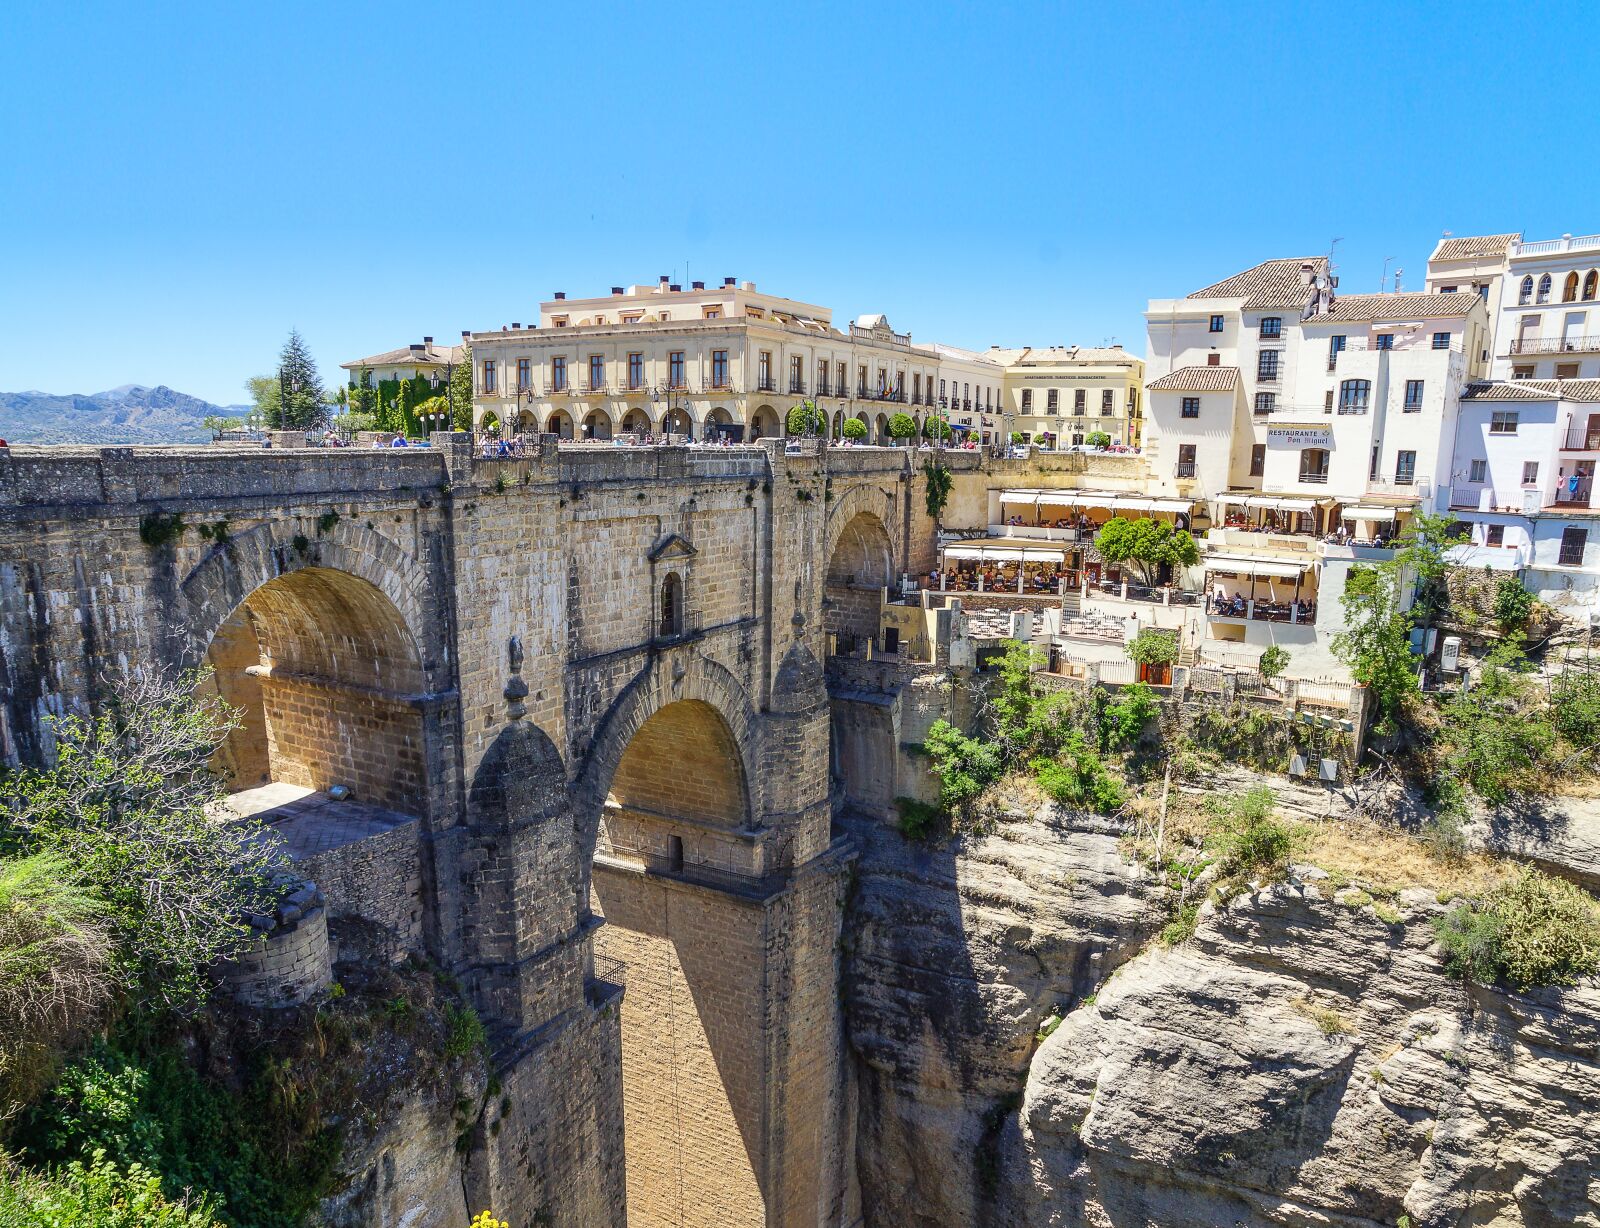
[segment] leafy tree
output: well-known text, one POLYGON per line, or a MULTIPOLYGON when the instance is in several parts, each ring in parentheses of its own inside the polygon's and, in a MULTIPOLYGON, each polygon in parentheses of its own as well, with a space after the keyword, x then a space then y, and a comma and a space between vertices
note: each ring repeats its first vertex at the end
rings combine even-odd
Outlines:
POLYGON ((447 396, 453 415, 455 430, 471 432, 473 425, 473 363, 470 345, 463 343, 461 359, 450 370, 447 396))
POLYGON ((923 428, 923 434, 926 438, 948 440, 952 437, 953 431, 948 422, 938 416, 932 416, 925 420, 923 428))
POLYGON ((57 760, 51 769, 23 769, 0 781, 0 839, 24 853, 48 853, 73 866, 83 884, 107 902, 107 923, 120 942, 122 979, 146 1000, 175 1007, 196 1005, 204 996, 209 968, 240 950, 247 939, 241 913, 260 908, 273 854, 249 823, 216 823, 211 814, 224 795, 222 783, 208 770, 211 758, 236 723, 236 714, 217 698, 195 698, 203 674, 157 675, 123 681, 95 717, 66 716, 52 721, 57 760))
POLYGON ((1280 645, 1272 644, 1265 649, 1258 660, 1258 670, 1261 676, 1268 679, 1281 676, 1289 664, 1291 654, 1280 645))
POLYGON ((316 365, 299 333, 292 330, 280 354, 277 378, 279 383, 281 402, 277 424, 287 429, 309 428, 322 421, 325 415, 326 396, 316 365))
POLYGON ((1392 732, 1407 706, 1420 692, 1409 636, 1412 623, 1409 613, 1400 609, 1398 570, 1390 560, 1371 566, 1352 566, 1348 571, 1341 602, 1345 615, 1345 628, 1333 637, 1331 648, 1350 670, 1353 679, 1369 688, 1378 718, 1378 729, 1392 732))
POLYGON ((1178 640, 1176 632, 1148 627, 1144 627, 1125 644, 1125 652, 1129 659, 1139 665, 1160 665, 1169 664, 1176 660, 1178 655, 1178 640))
POLYGON ((1298 839, 1297 832, 1276 817, 1276 800, 1271 788, 1257 785, 1225 807, 1220 825, 1207 843, 1217 855, 1219 869, 1225 877, 1266 872, 1273 875, 1285 874, 1298 839))
POLYGON ((1493 601, 1493 611, 1495 619, 1503 630, 1509 631, 1523 628, 1531 615, 1535 598, 1516 577, 1506 576, 1498 582, 1493 601))
POLYGON ((1112 441, 1109 433, 1101 431, 1095 431, 1089 433, 1085 438, 1085 443, 1092 447, 1104 448, 1109 447, 1112 441))
POLYGON ((1014 445, 1020 445, 1027 442, 1025 433, 1020 431, 1011 431, 1009 438, 1009 442, 1014 445))
POLYGON ((1600 739, 1600 677, 1585 670, 1570 669, 1553 679, 1550 689, 1551 712, 1557 731, 1577 748, 1592 748, 1600 739))
POLYGON ((966 810, 988 785, 997 780, 1004 770, 1005 763, 999 745, 965 735, 941 718, 934 722, 926 735, 923 746, 940 781, 940 806, 947 813, 958 814, 966 810))
POLYGON ((1177 530, 1171 522, 1145 517, 1132 520, 1117 516, 1107 521, 1095 537, 1095 547, 1107 563, 1130 566, 1138 571, 1146 585, 1153 585, 1163 564, 1174 568, 1198 565, 1200 552, 1191 535, 1185 530, 1177 530))
POLYGON ((246 388, 253 404, 253 416, 257 416, 266 429, 277 429, 280 423, 279 408, 279 384, 276 376, 263 375, 249 378, 246 382, 246 388))
POLYGON ((1448 552, 1457 542, 1449 532, 1455 521, 1446 514, 1421 514, 1416 515, 1399 537, 1393 565, 1402 575, 1409 574, 1413 580, 1416 605, 1420 608, 1423 625, 1427 625, 1435 611, 1447 603, 1448 597, 1444 580, 1449 569, 1448 552))
POLYGON ((890 415, 887 424, 887 431, 891 438, 898 440, 909 440, 917 434, 917 429, 915 420, 911 415, 898 411, 890 415))
POLYGON ((216 434, 241 428, 244 424, 244 420, 237 417, 228 416, 208 415, 201 420, 204 427, 216 434))
POLYGON ((792 407, 786 417, 786 429, 789 436, 814 436, 822 434, 827 428, 827 415, 814 401, 808 399, 792 407))
POLYGON ((424 434, 437 430, 450 429, 446 419, 449 413, 447 399, 442 393, 420 400, 415 406, 413 411, 420 428, 424 434), (437 420, 432 416, 441 415, 437 420))
POLYGON ((347 412, 334 415, 333 424, 336 429, 348 436, 353 436, 362 431, 371 431, 377 429, 377 421, 374 415, 357 412, 347 412))
MULTIPOLYGON (((1500 645, 1487 661, 1474 688, 1455 694, 1440 707, 1441 723, 1434 748, 1436 787, 1438 781, 1454 782, 1495 806, 1516 795, 1548 792, 1550 777, 1541 767, 1556 744, 1556 731, 1540 698, 1527 677, 1519 646, 1514 643, 1500 645)), ((1443 792, 1442 798, 1452 805, 1460 799, 1459 790, 1443 792)))
POLYGON ((844 438, 854 441, 858 441, 866 438, 868 434, 867 424, 858 418, 853 417, 845 419, 842 429, 844 438))

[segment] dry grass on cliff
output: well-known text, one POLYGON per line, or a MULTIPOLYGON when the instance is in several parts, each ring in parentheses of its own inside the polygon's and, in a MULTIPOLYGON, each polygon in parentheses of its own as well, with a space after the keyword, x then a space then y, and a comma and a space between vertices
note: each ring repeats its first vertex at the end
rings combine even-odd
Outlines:
POLYGON ((1482 893, 1508 879, 1514 867, 1504 860, 1477 854, 1452 859, 1439 856, 1422 840, 1368 821, 1348 819, 1299 824, 1307 834, 1302 859, 1332 873, 1388 893, 1418 887, 1442 894, 1467 896, 1482 893))

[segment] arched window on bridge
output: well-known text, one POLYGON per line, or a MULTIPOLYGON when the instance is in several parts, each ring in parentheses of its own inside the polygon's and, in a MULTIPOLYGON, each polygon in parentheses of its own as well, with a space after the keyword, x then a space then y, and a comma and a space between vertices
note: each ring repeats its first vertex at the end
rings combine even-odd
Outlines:
POLYGON ((669 573, 663 582, 661 592, 659 637, 666 638, 675 637, 683 634, 683 594, 681 577, 676 573, 669 573))

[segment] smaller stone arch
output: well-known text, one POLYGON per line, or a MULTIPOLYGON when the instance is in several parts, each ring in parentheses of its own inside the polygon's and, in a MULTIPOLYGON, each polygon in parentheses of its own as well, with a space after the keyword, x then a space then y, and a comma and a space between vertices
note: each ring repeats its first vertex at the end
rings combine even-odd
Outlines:
POLYGON ((681 404, 666 412, 662 421, 662 431, 666 433, 695 437, 697 433, 695 429, 697 419, 681 404))
POLYGON ((624 415, 621 428, 623 433, 640 434, 647 434, 653 431, 652 420, 644 410, 638 407, 630 407, 624 415))
POLYGON ((608 440, 613 437, 613 422, 610 414, 604 408, 595 408, 586 415, 583 425, 583 434, 586 439, 608 440))
POLYGON ((481 414, 478 425, 480 430, 489 434, 498 434, 501 429, 501 421, 493 410, 484 410, 481 414))
POLYGON ((564 409, 556 409, 551 412, 546 421, 545 433, 558 436, 562 439, 573 439, 575 433, 573 420, 570 414, 564 409))
POLYGON ((893 444, 893 440, 889 435, 887 415, 881 412, 875 416, 873 438, 876 443, 887 446, 893 444))
POLYGON ((777 413, 771 405, 763 404, 757 408, 751 423, 750 439, 779 437, 782 433, 782 428, 777 413))

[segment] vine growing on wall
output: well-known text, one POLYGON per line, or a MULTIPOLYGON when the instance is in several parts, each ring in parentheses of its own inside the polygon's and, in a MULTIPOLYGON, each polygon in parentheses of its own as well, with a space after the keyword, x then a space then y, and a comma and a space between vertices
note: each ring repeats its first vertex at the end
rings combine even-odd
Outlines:
POLYGON ((928 515, 937 521, 940 517, 947 503, 953 483, 951 472, 945 465, 935 463, 932 459, 924 461, 923 470, 925 478, 925 501, 928 515))

